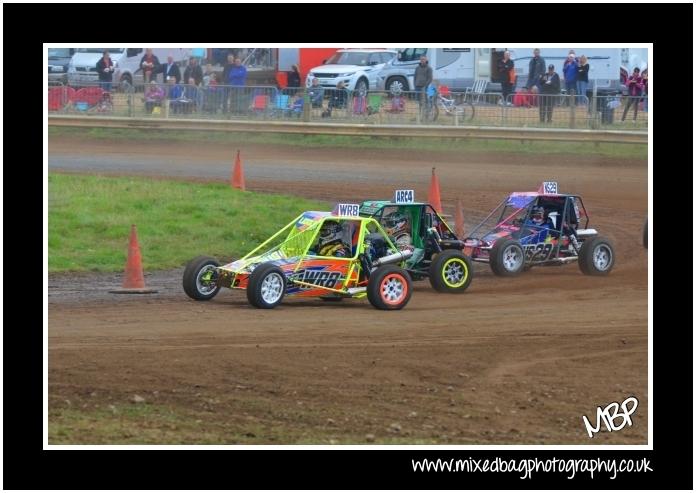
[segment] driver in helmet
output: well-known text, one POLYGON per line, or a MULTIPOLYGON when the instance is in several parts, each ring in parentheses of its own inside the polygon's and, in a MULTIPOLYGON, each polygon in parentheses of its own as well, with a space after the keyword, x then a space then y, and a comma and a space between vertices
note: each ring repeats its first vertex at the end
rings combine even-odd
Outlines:
POLYGON ((388 235, 394 239, 394 243, 400 250, 406 247, 412 247, 411 229, 409 217, 403 211, 395 211, 384 218, 383 224, 388 235))
POLYGON ((551 228, 550 218, 546 217, 544 208, 541 206, 534 206, 531 211, 529 219, 524 224, 526 231, 523 235, 521 243, 526 244, 541 243, 545 241, 551 228))
POLYGON ((386 216, 382 219, 382 224, 390 238, 392 238, 395 245, 399 250, 409 249, 413 250, 413 254, 406 263, 407 267, 412 267, 418 263, 424 257, 424 249, 416 248, 413 244, 411 233, 412 231, 410 217, 406 212, 398 210, 386 216))
POLYGON ((343 227, 339 222, 331 220, 326 220, 322 225, 318 235, 318 243, 313 250, 318 256, 350 257, 351 250, 350 246, 345 243, 343 227))

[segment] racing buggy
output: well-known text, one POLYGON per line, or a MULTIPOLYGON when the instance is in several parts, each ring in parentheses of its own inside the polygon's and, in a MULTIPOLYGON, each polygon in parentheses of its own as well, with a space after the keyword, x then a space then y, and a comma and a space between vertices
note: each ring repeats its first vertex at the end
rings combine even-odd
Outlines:
POLYGON ((464 241, 464 251, 473 261, 488 263, 494 274, 501 276, 515 276, 534 266, 561 265, 577 261, 582 272, 588 275, 607 275, 612 270, 615 260, 614 248, 611 241, 589 227, 589 220, 581 196, 557 193, 558 187, 556 182, 544 182, 537 192, 513 192, 476 227, 464 241))
POLYGON ((187 264, 183 278, 183 288, 188 296, 196 300, 211 300, 222 288, 245 289, 249 303, 258 308, 269 309, 278 306, 285 296, 318 297, 326 301, 339 301, 345 298, 367 298, 375 308, 385 310, 399 310, 408 304, 412 290, 410 276, 400 265, 412 255, 412 251, 397 249, 379 223, 375 219, 359 217, 359 204, 340 204, 335 212, 306 211, 297 217, 275 234, 241 259, 222 266, 213 258, 205 256, 196 257, 187 264))
POLYGON ((439 292, 460 293, 465 291, 472 281, 473 271, 471 260, 461 252, 465 243, 459 239, 443 219, 430 204, 415 202, 413 190, 396 190, 394 201, 383 200, 362 202, 360 214, 365 217, 371 217, 379 221, 398 248, 414 252, 404 265, 413 280, 429 279, 432 287, 439 292))

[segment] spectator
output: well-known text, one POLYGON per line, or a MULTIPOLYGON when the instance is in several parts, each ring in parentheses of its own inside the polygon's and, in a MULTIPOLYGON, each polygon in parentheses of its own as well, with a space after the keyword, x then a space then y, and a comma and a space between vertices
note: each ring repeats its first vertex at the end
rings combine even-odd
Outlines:
POLYGON ((155 107, 161 107, 162 102, 164 98, 164 90, 153 80, 148 84, 144 94, 145 110, 146 108, 147 113, 152 113, 155 107))
POLYGON ((229 83, 229 76, 230 72, 234 66, 234 55, 228 53, 227 58, 227 63, 224 65, 221 80, 225 85, 229 83))
POLYGON ((546 73, 546 66, 545 59, 540 56, 540 51, 538 48, 533 51, 533 56, 529 63, 529 76, 525 87, 528 91, 532 89, 532 87, 539 87, 539 80, 542 75, 546 73))
POLYGON ((301 88, 301 78, 298 66, 296 65, 292 65, 292 70, 288 74, 287 85, 288 89, 293 89, 292 94, 296 92, 297 88, 301 88))
POLYGON ((625 121, 626 115, 630 107, 634 104, 634 114, 633 121, 636 122, 639 102, 644 86, 639 67, 635 67, 632 74, 628 79, 627 83, 628 87, 628 101, 625 107, 621 121, 625 121))
POLYGON ((575 58, 575 54, 572 49, 567 58, 564 62, 563 71, 565 83, 566 93, 569 95, 573 95, 577 93, 577 87, 576 83, 577 79, 578 64, 575 58))
POLYGON ((648 69, 646 68, 641 74, 643 81, 643 93, 644 97, 643 100, 644 108, 643 108, 645 112, 648 112, 648 69))
POLYGON ((247 71, 246 67, 241 64, 241 59, 238 57, 234 59, 234 66, 230 69, 228 79, 229 84, 234 87, 244 87, 246 84, 247 75, 247 71))
POLYGON ((215 72, 213 71, 212 64, 208 63, 209 64, 206 64, 205 70, 203 78, 203 86, 208 87, 210 84, 211 77, 215 76, 215 72))
POLYGON ((173 113, 181 113, 188 114, 195 110, 198 94, 198 92, 193 79, 189 80, 189 86, 175 84, 174 78, 170 78, 170 88, 169 95, 170 103, 173 113))
MULTIPOLYGON (((235 57, 233 53, 228 53, 227 58, 227 62, 224 66, 220 81, 219 81, 222 85, 227 86, 229 85, 229 78, 230 72, 234 66, 234 61, 235 57)), ((229 87, 224 87, 221 92, 222 104, 222 112, 227 114, 228 110, 228 103, 230 96, 230 91, 229 87)))
POLYGON ((179 84, 181 78, 181 74, 180 69, 178 64, 174 61, 172 56, 167 56, 167 64, 162 67, 163 74, 163 78, 165 83, 169 83, 169 78, 172 77, 174 78, 175 84, 179 84))
POLYGON ((540 114, 540 120, 542 123, 546 122, 551 123, 552 119, 553 108, 555 104, 556 95, 560 93, 560 79, 557 73, 555 73, 555 68, 553 64, 549 64, 547 73, 543 74, 540 79, 541 88, 540 89, 540 100, 539 104, 540 114))
POLYGON ((432 83, 433 77, 433 69, 429 66, 427 57, 421 54, 419 63, 416 67, 414 75, 414 84, 419 103, 419 107, 422 111, 424 107, 425 97, 425 92, 428 86, 432 83))
POLYGON ((590 65, 587 61, 587 58, 584 54, 580 56, 579 63, 577 67, 577 92, 580 97, 578 99, 578 104, 583 105, 586 100, 589 77, 590 65))
POLYGON ((153 80, 153 75, 156 79, 156 74, 159 73, 160 67, 160 63, 157 56, 154 55, 151 48, 147 48, 145 54, 141 59, 140 66, 143 72, 144 80, 146 84, 153 80))
POLYGON ((198 63, 197 59, 194 57, 190 57, 188 65, 184 72, 184 80, 191 84, 191 80, 195 81, 193 85, 198 86, 202 83, 203 79, 203 75, 202 70, 198 63))
POLYGON ((231 106, 233 111, 239 112, 241 108, 245 108, 246 107, 244 95, 244 86, 246 85, 247 73, 247 69, 241 62, 241 58, 237 57, 234 60, 234 65, 230 68, 228 82, 231 87, 232 85, 231 106))
POLYGON ((308 96, 311 102, 313 108, 321 108, 323 104, 324 92, 324 88, 319 85, 319 81, 316 77, 312 79, 312 84, 308 90, 308 96))
POLYGON ((327 110, 322 113, 322 117, 331 117, 333 109, 339 108, 345 108, 348 100, 348 93, 344 82, 340 81, 337 85, 336 89, 332 90, 329 101, 327 110))
POLYGON ((98 77, 101 87, 106 91, 111 91, 112 87, 114 64, 107 50, 103 51, 103 57, 98 61, 96 65, 96 69, 98 73, 98 77))
POLYGON ((302 92, 297 92, 295 100, 290 108, 290 112, 291 116, 301 117, 303 112, 304 106, 304 98, 302 92))
POLYGON ((185 113, 190 113, 196 111, 199 105, 199 101, 200 93, 195 80, 192 76, 188 80, 188 85, 184 89, 184 94, 183 99, 186 104, 185 109, 185 113))
POLYGON ((201 93, 203 98, 203 103, 202 107, 203 111, 210 113, 216 113, 222 101, 222 96, 225 88, 218 87, 217 74, 213 72, 204 77, 204 88, 201 93), (205 82, 206 76, 208 80, 206 84, 205 82))
POLYGON ((502 93, 502 99, 501 104, 510 106, 513 104, 506 99, 512 90, 515 80, 514 62, 510 57, 510 52, 506 50, 504 53, 502 58, 498 61, 497 67, 499 76, 501 81, 502 93))
POLYGON ((180 100, 183 96, 184 92, 183 87, 176 82, 175 76, 171 75, 167 79, 167 97, 169 101, 169 105, 173 113, 179 113, 181 108, 180 100))

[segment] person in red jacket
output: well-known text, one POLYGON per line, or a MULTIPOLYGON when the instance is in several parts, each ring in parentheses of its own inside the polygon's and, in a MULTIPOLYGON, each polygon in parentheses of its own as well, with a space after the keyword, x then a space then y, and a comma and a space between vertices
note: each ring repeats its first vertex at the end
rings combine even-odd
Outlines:
POLYGON ((634 67, 633 73, 628 79, 627 83, 628 91, 628 101, 625 107, 621 121, 625 121, 626 116, 628 111, 633 104, 634 108, 634 114, 633 121, 635 122, 637 118, 638 104, 644 87, 643 80, 638 67, 634 67))

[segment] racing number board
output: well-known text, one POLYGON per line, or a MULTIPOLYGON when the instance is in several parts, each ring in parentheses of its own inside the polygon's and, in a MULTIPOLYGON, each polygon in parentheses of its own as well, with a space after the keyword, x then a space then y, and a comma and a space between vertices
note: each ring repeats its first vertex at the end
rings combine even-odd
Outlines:
POLYGON ((395 203, 399 204, 412 203, 414 202, 414 190, 395 190, 395 203))

